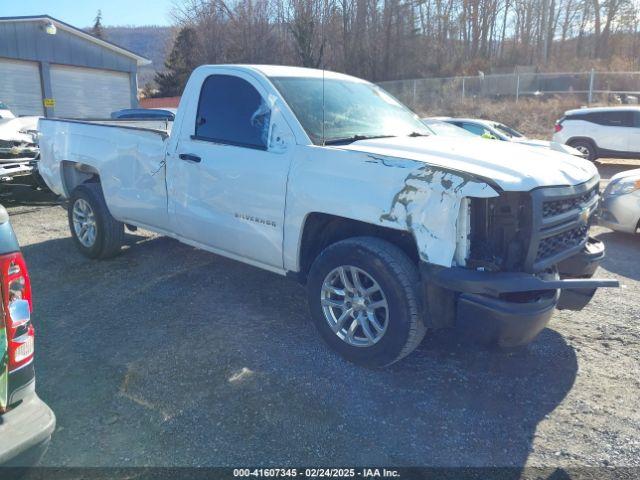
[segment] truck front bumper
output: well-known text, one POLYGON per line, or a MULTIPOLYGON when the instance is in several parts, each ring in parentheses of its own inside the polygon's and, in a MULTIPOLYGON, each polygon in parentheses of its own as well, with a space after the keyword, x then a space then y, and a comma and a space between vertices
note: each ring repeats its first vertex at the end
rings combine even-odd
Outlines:
POLYGON ((494 272, 471 270, 457 267, 447 268, 435 268, 426 264, 421 264, 421 274, 428 287, 435 286, 454 293, 452 320, 453 325, 483 343, 496 343, 504 348, 523 345, 533 340, 549 321, 555 309, 581 310, 590 300, 598 287, 619 287, 618 280, 590 278, 604 256, 604 245, 596 239, 590 239, 581 252, 558 265, 559 274, 545 278, 522 272, 494 272))
POLYGON ((558 295, 556 291, 552 293, 535 297, 526 302, 520 303, 477 294, 463 293, 459 296, 457 308, 456 327, 479 342, 486 344, 496 344, 502 347, 513 347, 527 344, 535 338, 546 326, 552 315, 558 300, 558 295))
POLYGON ((0 466, 8 462, 13 465, 14 461, 31 450, 40 448, 49 441, 54 430, 56 421, 54 413, 36 394, 32 382, 30 386, 31 390, 15 408, 3 414, 0 418, 0 466))

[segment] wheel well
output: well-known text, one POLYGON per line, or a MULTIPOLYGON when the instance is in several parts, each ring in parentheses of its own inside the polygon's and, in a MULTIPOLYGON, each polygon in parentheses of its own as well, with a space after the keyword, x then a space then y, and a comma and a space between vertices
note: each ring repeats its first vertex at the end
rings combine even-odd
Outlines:
POLYGON ((315 258, 328 246, 344 239, 360 236, 371 236, 383 239, 401 248, 414 263, 418 263, 419 257, 415 240, 409 232, 383 227, 352 219, 321 213, 312 213, 307 216, 303 230, 300 253, 300 273, 303 280, 306 276, 315 258))
POLYGON ((567 140, 566 144, 571 146, 572 143, 578 141, 582 141, 590 143, 597 151, 597 147, 598 148, 594 140, 588 137, 572 137, 568 140, 567 140))
POLYGON ((93 167, 85 164, 69 161, 61 161, 61 173, 62 181, 65 191, 67 197, 69 197, 75 188, 79 185, 84 183, 93 182, 100 183, 99 172, 93 167))

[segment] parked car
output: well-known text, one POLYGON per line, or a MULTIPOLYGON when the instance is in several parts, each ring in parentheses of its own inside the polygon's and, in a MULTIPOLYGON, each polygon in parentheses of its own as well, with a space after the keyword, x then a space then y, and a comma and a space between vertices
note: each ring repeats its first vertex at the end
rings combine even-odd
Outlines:
POLYGON ((444 121, 438 120, 431 118, 423 118, 422 122, 432 133, 436 135, 458 137, 475 137, 475 135, 462 128, 451 124, 444 121))
POLYGON ((39 150, 37 142, 37 117, 19 117, 21 118, 5 119, 0 120, 0 163, 6 163, 27 160, 31 160, 37 158, 39 154, 39 150))
POLYGON ((2 110, 6 105, 0 103, 0 183, 7 183, 17 181, 26 181, 35 185, 39 179, 37 175, 37 161, 39 157, 39 151, 37 135, 37 127, 38 117, 16 117, 8 110, 2 110))
POLYGON ((0 101, 0 119, 16 118, 15 117, 13 113, 6 104, 0 101))
POLYGON ((0 465, 9 464, 23 465, 35 462, 46 449, 55 426, 55 416, 51 410, 38 396, 35 391, 35 377, 33 361, 34 353, 34 327, 31 319, 32 305, 31 286, 26 264, 21 252, 6 210, 0 205, 0 272, 2 311, 0 315, 0 465))
POLYGON ((111 113, 111 119, 143 120, 147 119, 166 120, 173 121, 175 118, 176 109, 156 109, 135 108, 131 109, 125 109, 116 111, 111 113))
POLYGON ((586 158, 584 153, 570 146, 554 141, 551 142, 543 140, 531 139, 513 128, 498 122, 487 120, 463 118, 442 118, 442 120, 462 128, 474 134, 485 138, 494 139, 516 143, 529 146, 546 148, 579 157, 586 158))
POLYGON ((613 230, 629 233, 636 233, 640 225, 640 169, 636 169, 618 173, 612 177, 603 194, 598 217, 599 223, 613 230))
POLYGON ((640 107, 624 106, 626 107, 609 107, 585 108, 566 111, 563 117, 556 122, 553 140, 557 142, 569 145, 581 151, 591 161, 604 157, 617 158, 640 158, 640 107))
POLYGON ((376 85, 350 76, 318 70, 278 66, 201 66, 191 74, 171 133, 52 119, 41 119, 42 176, 53 191, 69 199, 69 226, 76 246, 86 257, 102 259, 117 255, 123 243, 125 225, 147 228, 194 246, 305 282, 313 321, 327 343, 350 361, 371 366, 388 365, 407 355, 419 344, 428 329, 455 326, 487 342, 505 346, 526 345, 544 328, 555 308, 582 309, 598 287, 618 285, 616 281, 589 279, 605 252, 603 242, 589 240, 589 221, 598 201, 599 176, 593 163, 546 149, 527 148, 507 142, 484 142, 431 135, 416 115, 376 85))

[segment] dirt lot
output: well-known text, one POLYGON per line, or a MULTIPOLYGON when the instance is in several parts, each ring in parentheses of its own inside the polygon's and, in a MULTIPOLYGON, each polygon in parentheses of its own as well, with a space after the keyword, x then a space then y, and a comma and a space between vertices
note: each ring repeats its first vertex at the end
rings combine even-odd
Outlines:
MULTIPOLYGON (((312 465, 477 466, 494 465, 562 466, 595 465, 640 466, 640 411, 637 406, 640 389, 640 239, 596 227, 593 233, 607 244, 608 256, 598 274, 621 279, 624 289, 600 291, 584 312, 557 312, 549 327, 524 351, 509 354, 484 351, 458 342, 449 332, 429 336, 413 355, 390 368, 374 372, 348 364, 325 348, 309 322, 303 289, 287 279, 144 232, 131 237, 126 251, 113 261, 89 261, 76 252, 69 235, 65 211, 43 197, 35 204, 21 204, 19 199, 4 199, 29 265, 34 290, 39 393, 55 411, 59 422, 44 463, 57 466, 228 465, 312 465)), ((600 166, 604 177, 633 165, 612 163, 600 166)))

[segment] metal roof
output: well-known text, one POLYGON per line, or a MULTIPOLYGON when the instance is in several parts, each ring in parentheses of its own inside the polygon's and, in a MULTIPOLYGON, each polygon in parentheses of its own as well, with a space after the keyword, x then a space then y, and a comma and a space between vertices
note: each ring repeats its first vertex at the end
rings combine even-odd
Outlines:
POLYGON ((151 60, 106 40, 97 37, 87 32, 48 15, 37 15, 33 16, 24 16, 0 17, 0 22, 35 22, 40 21, 54 24, 58 28, 66 31, 101 46, 133 59, 136 60, 138 66, 147 65, 152 64, 151 60))

